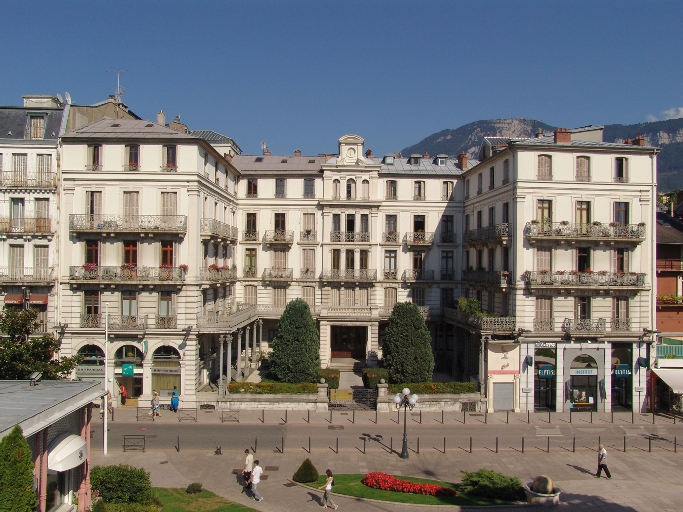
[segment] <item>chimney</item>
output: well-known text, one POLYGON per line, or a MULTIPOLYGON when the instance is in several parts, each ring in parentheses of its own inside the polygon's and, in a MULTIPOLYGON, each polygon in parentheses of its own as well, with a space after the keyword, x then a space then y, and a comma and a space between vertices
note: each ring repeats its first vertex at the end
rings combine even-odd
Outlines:
POLYGON ((565 144, 571 142, 571 135, 569 131, 565 128, 558 128, 554 133, 554 143, 559 144, 565 144))
POLYGON ((302 155, 301 150, 298 149, 294 151, 294 156, 297 157, 301 157, 302 155))
POLYGON ((645 142, 643 136, 636 136, 634 140, 632 141, 632 145, 637 146, 644 146, 645 144, 645 142))
POLYGON ((367 149, 365 154, 366 158, 372 158, 373 154, 371 149, 367 149))
POLYGON ((166 126, 166 119, 163 110, 160 110, 158 114, 157 115, 157 124, 162 126, 166 126))
POLYGON ((630 145, 632 141, 630 140, 632 139, 629 138, 625 139, 624 144, 629 145, 630 145))
POLYGON ((468 163, 468 159, 466 154, 464 151, 459 154, 458 159, 458 163, 462 170, 466 170, 468 163))
POLYGON ((429 154, 426 150, 423 156, 423 158, 427 159, 429 158, 429 154))
POLYGON ((264 156, 270 156, 272 155, 271 151, 267 148, 265 148, 263 152, 264 156))
POLYGON ((539 127, 535 135, 535 138, 539 138, 543 136, 543 132, 539 127))
POLYGON ((231 154, 227 153, 224 153, 224 158, 230 163, 232 163, 233 158, 231 154))

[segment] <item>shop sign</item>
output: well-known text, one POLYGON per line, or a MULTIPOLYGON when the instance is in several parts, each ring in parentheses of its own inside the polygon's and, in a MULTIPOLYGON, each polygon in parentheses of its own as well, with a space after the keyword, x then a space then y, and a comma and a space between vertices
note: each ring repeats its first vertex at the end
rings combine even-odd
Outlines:
POLYGON ((104 377, 104 366, 96 366, 80 365, 75 367, 75 372, 77 376, 99 376, 104 377))
POLYGON ((640 393, 645 392, 645 387, 635 387, 635 392, 636 392, 640 393))
POLYGON ((178 374, 182 373, 180 367, 175 368, 171 367, 160 367, 156 368, 152 367, 151 369, 151 373, 154 374, 178 374))
POLYGON ((573 376, 597 376, 598 372, 596 368, 580 368, 578 369, 570 369, 570 375, 573 376))
POLYGON ((631 369, 629 365, 625 364, 618 364, 615 369, 614 374, 617 377, 627 377, 631 375, 631 369))
POLYGON ((535 344, 535 348, 539 349, 546 348, 556 348, 556 343, 552 342, 536 342, 535 344))
POLYGON ((122 364, 122 376, 125 377, 133 377, 134 375, 135 364, 122 364))
POLYGON ((538 377, 541 379, 550 379, 554 377, 554 369, 552 365, 541 365, 539 368, 538 373, 538 377))
POLYGON ((522 390, 523 393, 531 393, 533 391, 532 388, 528 387, 523 387, 522 390))

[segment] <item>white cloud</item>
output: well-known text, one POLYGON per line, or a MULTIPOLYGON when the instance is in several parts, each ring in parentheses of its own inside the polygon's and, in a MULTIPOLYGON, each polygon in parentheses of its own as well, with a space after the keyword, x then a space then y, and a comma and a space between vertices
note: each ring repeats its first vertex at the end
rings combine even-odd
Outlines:
POLYGON ((651 114, 650 114, 646 117, 646 121, 649 122, 655 122, 659 120, 657 117, 651 114))
POLYGON ((664 111, 660 114, 663 116, 659 118, 651 114, 646 117, 646 122, 652 122, 662 120, 674 119, 679 118, 683 118, 683 107, 674 107, 664 111))

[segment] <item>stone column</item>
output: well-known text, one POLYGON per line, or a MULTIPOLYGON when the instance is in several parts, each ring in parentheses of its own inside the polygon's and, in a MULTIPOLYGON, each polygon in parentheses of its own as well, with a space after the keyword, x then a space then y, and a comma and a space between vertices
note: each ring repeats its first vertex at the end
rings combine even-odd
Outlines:
MULTIPOLYGON (((260 318, 257 323, 258 323, 259 329, 258 346, 258 355, 260 360, 261 352, 262 354, 261 345, 263 337, 263 329, 262 324, 263 326, 263 322, 260 318)), ((258 362, 257 364, 257 369, 258 367, 258 362)))
POLYGON ((224 373, 224 339, 220 334, 218 337, 220 346, 219 351, 219 382, 218 391, 219 397, 223 397, 225 394, 225 384, 223 379, 224 373))
POLYGON ((244 377, 248 376, 249 368, 249 341, 251 326, 247 325, 245 330, 244 349, 245 354, 244 361, 244 369, 243 373, 241 366, 238 371, 243 374, 244 377))
POLYGON ((564 344, 556 343, 556 366, 555 370, 556 388, 556 412, 564 412, 565 404, 565 393, 564 352, 565 348, 564 344))
MULTIPOLYGON (((47 512, 47 481, 48 459, 48 439, 49 427, 45 427, 42 432, 41 460, 40 485, 39 512, 47 512)), ((40 433, 37 434, 39 437, 40 433)))
POLYGON ((231 369, 232 363, 231 359, 232 351, 232 342, 234 333, 230 332, 228 335, 227 358, 227 379, 226 394, 229 394, 229 385, 231 381, 232 373, 232 367, 231 369))
POLYGON ((520 412, 520 374, 515 374, 514 377, 514 412, 516 413, 520 412))
POLYGON ((612 364, 611 349, 612 345, 606 342, 604 352, 604 380, 605 398, 603 403, 604 407, 604 412, 611 412, 613 404, 612 403, 611 391, 612 385, 612 364))
POLYGON ((256 350, 257 328, 257 322, 254 322, 253 327, 252 342, 251 359, 251 363, 250 367, 255 368, 257 367, 256 350))
MULTIPOLYGON (((377 412, 390 412, 391 408, 391 404, 388 400, 388 384, 381 382, 377 384, 377 412)), ((382 381, 385 379, 381 379, 382 381)))
POLYGON ((237 354, 236 373, 235 380, 239 382, 243 381, 242 380, 241 369, 241 364, 242 364, 241 360, 242 334, 243 330, 239 328, 237 338, 237 354))

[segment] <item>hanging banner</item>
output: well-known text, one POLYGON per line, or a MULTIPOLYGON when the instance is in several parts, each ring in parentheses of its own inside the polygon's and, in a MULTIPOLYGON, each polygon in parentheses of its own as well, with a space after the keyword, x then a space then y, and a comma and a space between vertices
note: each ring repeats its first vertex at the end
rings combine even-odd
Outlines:
POLYGON ((624 378, 630 376, 632 372, 630 366, 626 364, 618 364, 615 368, 614 373, 615 377, 620 377, 624 378))
POLYGON ((122 376, 125 377, 133 377, 134 375, 135 364, 122 364, 122 376))
POLYGON ((554 367, 551 365, 541 365, 538 371, 538 375, 539 379, 550 379, 554 377, 554 367))

